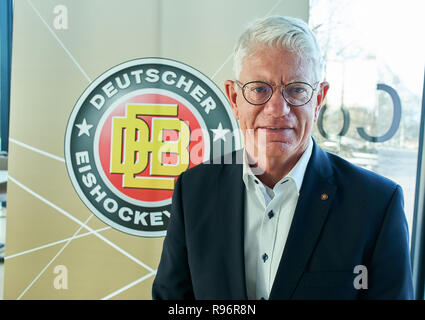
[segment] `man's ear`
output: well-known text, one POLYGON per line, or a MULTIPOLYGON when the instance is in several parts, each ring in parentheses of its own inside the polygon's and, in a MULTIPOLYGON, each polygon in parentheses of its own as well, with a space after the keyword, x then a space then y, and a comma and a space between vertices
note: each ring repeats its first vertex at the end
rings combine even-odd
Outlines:
POLYGON ((234 81, 228 80, 226 80, 224 86, 225 84, 225 89, 227 97, 229 101, 234 115, 236 119, 239 119, 238 114, 238 110, 236 102, 237 98, 237 93, 235 89, 235 85, 234 81))
POLYGON ((319 113, 324 102, 329 88, 329 83, 325 81, 321 83, 320 82, 320 87, 317 95, 317 99, 315 108, 314 121, 315 121, 318 119, 319 113))

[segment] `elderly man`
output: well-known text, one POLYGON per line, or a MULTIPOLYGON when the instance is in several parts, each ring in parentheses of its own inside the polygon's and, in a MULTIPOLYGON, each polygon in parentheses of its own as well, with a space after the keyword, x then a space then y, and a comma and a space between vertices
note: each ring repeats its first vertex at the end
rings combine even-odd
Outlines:
POLYGON ((298 19, 278 16, 257 20, 242 34, 235 48, 234 59, 235 80, 225 82, 226 94, 242 131, 244 140, 243 163, 221 164, 202 164, 183 173, 178 179, 173 196, 172 213, 157 274, 153 286, 153 299, 412 299, 413 295, 407 224, 403 209, 403 197, 401 188, 390 180, 355 166, 336 156, 323 151, 310 136, 329 87, 328 83, 321 81, 322 60, 316 38, 306 24, 298 19))

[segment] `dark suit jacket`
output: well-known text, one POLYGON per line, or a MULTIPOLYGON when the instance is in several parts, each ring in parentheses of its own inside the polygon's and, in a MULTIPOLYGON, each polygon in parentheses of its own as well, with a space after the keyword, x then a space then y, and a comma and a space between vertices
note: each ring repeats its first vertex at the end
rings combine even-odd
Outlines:
MULTIPOLYGON (((314 143, 312 155, 308 164, 287 240, 269 299, 414 299, 409 250, 408 230, 403 208, 403 195, 400 187, 388 179, 358 167, 332 154, 325 152, 314 143), (354 280, 361 275, 363 285, 367 284, 367 289, 355 289, 354 280), (358 264, 367 267, 367 274, 363 271, 353 270, 358 264), (322 194, 328 194, 327 199, 323 199, 322 194)), ((152 293, 154 299, 246 299, 244 255, 244 187, 241 164, 202 164, 184 172, 176 182, 172 203, 172 211, 160 263, 153 286, 152 293)))

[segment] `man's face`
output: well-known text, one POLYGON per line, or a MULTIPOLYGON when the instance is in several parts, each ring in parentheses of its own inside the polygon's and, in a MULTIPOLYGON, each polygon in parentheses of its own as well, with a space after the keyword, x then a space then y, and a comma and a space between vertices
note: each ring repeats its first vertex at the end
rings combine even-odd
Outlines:
POLYGON ((280 87, 274 88, 272 98, 262 105, 253 105, 247 102, 242 93, 242 89, 235 87, 233 81, 226 81, 226 92, 231 104, 234 115, 238 120, 244 136, 247 151, 254 159, 261 155, 281 161, 291 160, 297 161, 305 150, 308 144, 313 125, 316 120, 329 85, 325 82, 319 85, 315 82, 312 63, 309 59, 305 59, 285 49, 270 48, 264 46, 257 49, 254 53, 247 55, 243 61, 239 81, 241 86, 249 81, 262 81, 274 85, 286 84, 297 81, 309 83, 313 88, 317 87, 312 98, 307 104, 297 107, 289 105, 282 96, 280 87))

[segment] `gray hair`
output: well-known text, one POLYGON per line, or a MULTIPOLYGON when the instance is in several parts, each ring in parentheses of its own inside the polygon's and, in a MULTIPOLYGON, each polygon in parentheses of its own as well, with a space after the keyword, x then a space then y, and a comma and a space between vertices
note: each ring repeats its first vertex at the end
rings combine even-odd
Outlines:
POLYGON ((300 19, 291 17, 281 16, 271 16, 264 18, 258 19, 252 22, 241 35, 234 49, 233 66, 234 75, 238 80, 242 67, 242 63, 247 54, 253 53, 258 45, 264 44, 272 48, 285 48, 301 56, 312 60, 314 68, 313 72, 317 82, 321 80, 323 64, 319 45, 314 34, 306 23, 300 19))

